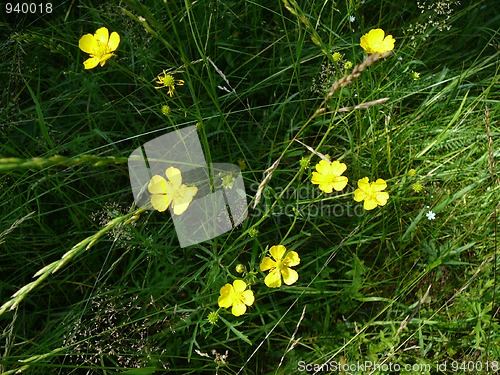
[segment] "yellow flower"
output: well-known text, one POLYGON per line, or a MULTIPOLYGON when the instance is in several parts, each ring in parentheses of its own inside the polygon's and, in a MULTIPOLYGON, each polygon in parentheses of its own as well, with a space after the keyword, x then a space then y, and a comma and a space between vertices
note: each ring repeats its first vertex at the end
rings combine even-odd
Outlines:
POLYGON ((241 316, 246 312, 247 306, 251 306, 254 302, 254 296, 253 291, 249 290, 244 290, 247 288, 247 284, 242 280, 235 280, 232 285, 228 283, 223 286, 220 290, 220 295, 218 299, 218 303, 219 307, 226 308, 232 307, 232 314, 236 316, 241 316))
POLYGON ((383 53, 394 50, 395 39, 390 34, 384 37, 385 33, 382 29, 372 29, 366 34, 361 37, 360 42, 361 47, 369 54, 379 53, 383 53))
POLYGON ((117 49, 120 42, 120 35, 116 32, 112 32, 110 36, 107 27, 101 27, 96 31, 94 35, 90 34, 87 34, 81 37, 79 41, 79 48, 86 53, 90 54, 90 58, 84 62, 84 69, 91 69, 95 67, 99 64, 103 66, 108 59, 115 55, 112 53, 117 49))
POLYGON ((315 167, 317 172, 313 172, 311 182, 319 185, 319 189, 326 193, 332 193, 332 189, 339 191, 344 189, 349 179, 341 174, 347 169, 347 165, 338 161, 330 162, 324 161, 326 160, 321 160, 315 167))
POLYGON ((332 58, 334 62, 339 62, 342 58, 342 57, 341 53, 337 52, 335 52, 334 54, 333 52, 332 58))
POLYGON ((383 191, 387 186, 386 182, 382 179, 377 179, 375 182, 369 183, 369 179, 370 178, 366 177, 358 180, 358 188, 354 192, 354 200, 358 202, 364 201, 363 207, 367 210, 371 210, 378 206, 384 206, 387 202, 389 195, 388 193, 383 191))
POLYGON ((171 167, 166 170, 166 174, 168 181, 161 176, 155 175, 152 177, 148 185, 148 189, 151 194, 151 203, 156 210, 163 212, 172 204, 174 214, 180 215, 186 211, 193 198, 199 189, 196 187, 189 187, 182 183, 182 178, 179 168, 171 167))
POLYGON ((161 86, 155 87, 155 89, 168 88, 168 95, 172 97, 174 93, 176 84, 177 86, 184 85, 185 82, 182 80, 175 80, 173 76, 171 74, 167 74, 165 70, 163 70, 163 73, 157 76, 157 79, 156 83, 161 86))
POLYGON ((416 81, 420 79, 420 73, 416 72, 417 71, 413 71, 411 72, 412 76, 412 78, 415 82, 416 81))
POLYGON ((270 273, 265 278, 264 283, 270 288, 275 288, 280 287, 282 282, 281 279, 283 275, 284 284, 291 285, 298 280, 298 273, 289 267, 298 265, 300 263, 300 259, 298 255, 295 251, 290 251, 284 258, 283 256, 287 249, 282 245, 278 245, 276 246, 272 246, 269 251, 274 260, 268 257, 265 257, 260 265, 260 270, 265 271, 270 270, 270 273))

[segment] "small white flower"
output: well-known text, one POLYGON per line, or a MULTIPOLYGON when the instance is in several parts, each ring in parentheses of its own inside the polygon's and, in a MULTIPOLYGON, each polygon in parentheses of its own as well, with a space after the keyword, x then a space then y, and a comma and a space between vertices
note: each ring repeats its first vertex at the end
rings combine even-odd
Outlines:
POLYGON ((432 211, 428 211, 426 214, 427 219, 430 220, 434 220, 436 218, 436 214, 432 211))
POLYGON ((351 23, 355 22, 356 17, 353 15, 352 14, 349 18, 349 19, 351 23))

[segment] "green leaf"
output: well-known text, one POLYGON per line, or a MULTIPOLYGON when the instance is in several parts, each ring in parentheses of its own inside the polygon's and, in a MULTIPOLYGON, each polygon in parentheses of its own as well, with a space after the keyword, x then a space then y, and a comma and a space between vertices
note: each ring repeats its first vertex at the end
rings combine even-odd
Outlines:
MULTIPOLYGON (((237 337, 250 345, 252 345, 252 343, 248 338, 248 337, 241 332, 236 329, 235 327, 236 325, 226 320, 221 316, 219 314, 219 317, 226 325, 237 337)), ((241 326, 242 322, 240 322, 236 324, 241 326)))

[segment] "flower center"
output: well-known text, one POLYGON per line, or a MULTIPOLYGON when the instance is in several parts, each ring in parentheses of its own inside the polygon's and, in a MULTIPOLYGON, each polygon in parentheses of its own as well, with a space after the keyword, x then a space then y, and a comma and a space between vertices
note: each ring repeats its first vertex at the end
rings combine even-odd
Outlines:
POLYGON ((162 83, 166 86, 173 86, 175 82, 173 76, 169 75, 165 75, 165 76, 161 78, 162 83))
POLYGON ((286 262, 281 259, 281 260, 276 261, 276 267, 279 271, 283 271, 284 269, 288 268, 287 263, 288 262, 286 262))
POLYGON ((98 51, 98 55, 102 56, 107 54, 111 53, 109 46, 108 47, 107 43, 104 43, 98 40, 97 41, 98 51))
POLYGON ((370 189, 370 190, 366 192, 368 197, 368 199, 375 199, 376 197, 376 192, 370 189))
POLYGON ((174 191, 174 199, 176 199, 183 198, 184 194, 184 188, 187 186, 183 184, 179 188, 174 191))
POLYGON ((244 300, 243 296, 241 292, 234 292, 233 299, 233 304, 244 304, 244 300))

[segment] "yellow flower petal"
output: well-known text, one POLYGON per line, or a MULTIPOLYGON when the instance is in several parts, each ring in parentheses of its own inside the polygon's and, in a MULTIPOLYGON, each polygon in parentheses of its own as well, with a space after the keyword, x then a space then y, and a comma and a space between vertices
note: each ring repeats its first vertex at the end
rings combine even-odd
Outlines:
POLYGON ((109 32, 107 28, 105 27, 101 27, 95 32, 94 36, 97 41, 103 46, 105 46, 108 44, 109 38, 109 32))
POLYGON ((84 61, 84 69, 91 69, 96 67, 99 63, 100 62, 98 58, 96 57, 92 57, 84 61))
POLYGON ((360 202, 367 198, 367 194, 361 189, 359 188, 354 191, 354 199, 356 202, 360 202))
POLYGON ((247 308, 245 304, 241 303, 234 303, 232 309, 232 314, 235 316, 240 316, 244 314, 246 312, 247 308))
POLYGON ((266 271, 273 268, 276 268, 277 265, 275 261, 268 257, 264 257, 260 265, 260 270, 262 271, 266 271))
POLYGON ((383 206, 386 204, 389 198, 389 194, 386 192, 378 192, 376 195, 376 200, 378 205, 383 206))
POLYGON ((367 177, 365 177, 359 180, 358 179, 358 184, 359 188, 365 191, 369 190, 370 188, 369 178, 367 177))
POLYGON ((190 199, 190 200, 197 194, 198 190, 198 188, 196 187, 187 187, 186 185, 182 185, 185 187, 182 189, 182 193, 183 197, 189 197, 190 199))
POLYGON ((334 190, 339 191, 343 190, 346 186, 348 182, 348 178, 344 176, 338 176, 340 177, 336 177, 336 178, 331 184, 334 190))
POLYGON ((254 302, 255 298, 252 290, 246 290, 241 293, 243 303, 247 305, 247 306, 251 306, 254 302))
POLYGON ((369 199, 365 199, 364 202, 363 206, 365 210, 371 210, 377 207, 377 203, 374 199, 368 198, 369 199))
POLYGON ((176 215, 180 215, 184 213, 187 209, 189 207, 190 201, 186 202, 179 202, 179 200, 174 199, 172 203, 173 213, 176 215))
POLYGON ((380 41, 384 39, 385 33, 382 29, 378 28, 377 29, 373 29, 369 31, 368 35, 368 39, 372 41, 380 41))
POLYGON ((341 163, 337 160, 336 160, 330 164, 330 173, 335 174, 333 175, 339 176, 343 174, 347 168, 347 167, 345 163, 341 163))
POLYGON ((311 181, 313 184, 324 185, 329 185, 331 179, 328 175, 320 174, 317 172, 313 172, 312 175, 311 181))
POLYGON ((240 293, 244 291, 246 289, 247 285, 245 281, 238 279, 233 282, 234 291, 237 293, 240 293))
POLYGON ((376 191, 380 191, 384 190, 387 186, 387 184, 385 180, 381 179, 377 179, 376 181, 371 184, 372 189, 376 191))
POLYGON ((167 209, 171 202, 171 198, 167 195, 159 194, 155 195, 151 195, 151 203, 154 209, 158 210, 159 212, 163 212, 167 209))
POLYGON ((232 285, 228 283, 223 286, 220 290, 220 294, 221 294, 218 299, 218 303, 219 307, 227 308, 231 306, 233 303, 234 290, 232 285))
POLYGON ((328 182, 329 183, 322 183, 318 185, 318 188, 322 191, 326 193, 332 193, 333 191, 333 186, 332 184, 328 182))
POLYGON ((155 209, 161 212, 166 210, 170 204, 172 199, 172 194, 167 194, 169 189, 167 188, 169 184, 164 178, 158 175, 154 175, 151 179, 148 185, 148 189, 150 193, 152 193, 151 199, 151 203, 155 209))
POLYGON ((274 269, 270 271, 270 273, 266 276, 264 281, 266 285, 270 288, 277 288, 281 286, 281 272, 279 269, 275 268, 274 269))
POLYGON ((198 190, 198 187, 186 187, 186 185, 182 185, 179 189, 173 200, 172 206, 174 210, 174 214, 180 215, 186 211, 192 201, 198 190))
POLYGON ((272 256, 275 260, 279 262, 283 257, 284 253, 285 255, 286 250, 285 246, 281 245, 274 245, 276 246, 272 246, 269 251, 272 256))
POLYGON ((312 172, 312 177, 311 182, 314 184, 328 184, 330 181, 330 177, 325 173, 326 174, 321 174, 318 172, 312 172))
POLYGON ((392 35, 387 35, 389 36, 386 36, 382 43, 381 47, 383 51, 391 51, 394 49, 395 41, 395 40, 392 35))
POLYGON ((112 32, 109 39, 108 46, 108 47, 110 51, 111 52, 115 51, 118 47, 120 42, 120 37, 118 33, 116 32, 112 32))
POLYGON ((85 34, 87 35, 82 36, 79 41, 79 48, 83 51, 89 54, 93 55, 97 49, 97 44, 95 39, 93 35, 89 34, 85 34))
POLYGON ((367 40, 366 35, 363 35, 360 40, 360 45, 363 49, 364 50, 368 53, 371 53, 368 51, 371 51, 370 47, 367 40))
POLYGON ((290 285, 291 285, 297 281, 299 276, 298 277, 298 273, 296 271, 288 267, 282 270, 282 272, 283 280, 285 284, 290 285))
POLYGON ((283 263, 288 267, 296 266, 296 265, 300 264, 300 259, 297 252, 293 251, 290 251, 285 257, 283 260, 283 263))
POLYGON ((166 171, 166 175, 173 186, 175 190, 176 189, 180 188, 182 184, 182 177, 181 173, 179 169, 172 166, 173 167, 169 167, 166 171))
POLYGON ((148 189, 150 193, 155 194, 166 194, 167 192, 167 187, 166 189, 167 182, 163 177, 158 175, 154 175, 151 179, 148 185, 148 189))
POLYGON ((329 162, 325 160, 321 160, 315 167, 316 171, 320 174, 326 174, 329 172, 330 168, 330 164, 329 162))

